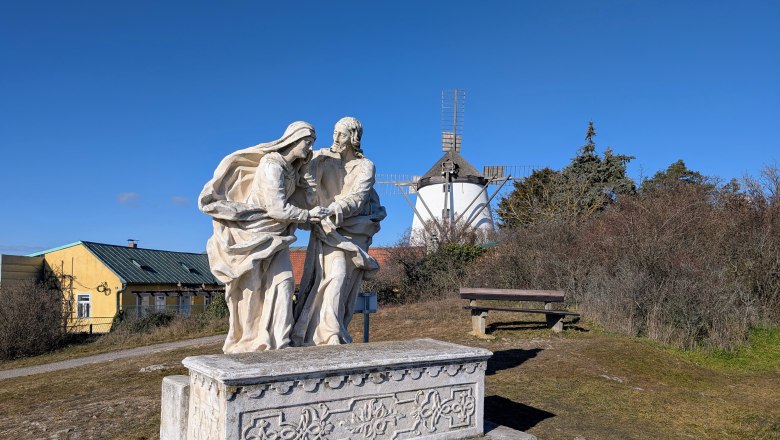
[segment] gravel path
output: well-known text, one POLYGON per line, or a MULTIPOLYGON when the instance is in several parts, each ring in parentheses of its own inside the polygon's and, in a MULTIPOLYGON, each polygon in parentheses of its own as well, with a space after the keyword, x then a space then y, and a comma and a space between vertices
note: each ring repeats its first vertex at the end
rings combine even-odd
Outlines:
POLYGON ((225 337, 224 335, 206 337, 140 347, 130 349, 111 352, 35 366, 12 369, 0 371, 0 380, 49 372, 73 368, 89 364, 104 362, 145 355, 187 347, 208 345, 223 342, 225 337))

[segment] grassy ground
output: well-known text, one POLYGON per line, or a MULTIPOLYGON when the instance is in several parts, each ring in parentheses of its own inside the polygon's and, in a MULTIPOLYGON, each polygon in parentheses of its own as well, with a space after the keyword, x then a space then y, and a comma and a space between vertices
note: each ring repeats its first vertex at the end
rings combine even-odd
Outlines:
POLYGON ((53 352, 42 355, 11 360, 0 360, 0 370, 5 370, 39 365, 114 351, 161 343, 208 336, 226 333, 228 320, 205 322, 194 319, 177 319, 169 326, 158 328, 153 331, 143 334, 124 332, 115 332, 103 335, 95 335, 75 336, 71 343, 53 352))
MULTIPOLYGON (((756 331, 752 347, 736 353, 683 353, 646 341, 609 334, 584 323, 569 326, 558 336, 541 327, 538 316, 529 316, 526 323, 522 315, 492 312, 487 319, 495 340, 480 340, 468 335, 470 320, 459 299, 430 303, 384 308, 371 321, 371 341, 430 337, 493 350, 486 377, 486 417, 492 421, 534 434, 541 439, 602 439, 655 438, 780 439, 780 332, 773 330, 756 331)), ((159 427, 160 384, 163 376, 186 373, 179 363, 184 356, 220 352, 217 346, 169 352, 115 363, 100 364, 74 370, 2 381, 0 385, 0 438, 102 439, 107 438, 131 439, 156 438, 159 427), (162 370, 144 373, 139 370, 150 365, 164 365, 162 370)), ((355 340, 362 340, 362 319, 358 315, 353 325, 355 340)))

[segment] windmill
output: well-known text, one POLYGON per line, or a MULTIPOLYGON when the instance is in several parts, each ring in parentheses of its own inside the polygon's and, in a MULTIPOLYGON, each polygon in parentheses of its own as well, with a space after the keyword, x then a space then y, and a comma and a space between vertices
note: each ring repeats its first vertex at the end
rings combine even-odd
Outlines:
POLYGON ((441 147, 443 154, 422 176, 377 174, 377 185, 394 189, 393 193, 403 195, 414 213, 410 238, 413 243, 425 244, 430 248, 435 248, 444 235, 451 234, 454 228, 461 230, 471 229, 483 238, 495 230, 490 203, 513 175, 523 177, 531 173, 534 167, 528 166, 486 166, 481 173, 461 155, 466 92, 462 89, 442 91, 441 147), (416 194, 416 202, 412 203, 409 194, 416 194), (495 187, 489 196, 490 186, 495 187))

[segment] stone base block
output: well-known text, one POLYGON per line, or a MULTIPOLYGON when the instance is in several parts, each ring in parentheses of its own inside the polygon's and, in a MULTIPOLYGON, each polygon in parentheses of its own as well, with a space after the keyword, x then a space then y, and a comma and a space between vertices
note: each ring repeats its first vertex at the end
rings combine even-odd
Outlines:
POLYGON ((487 439, 492 440, 537 440, 537 437, 527 433, 493 423, 486 420, 484 423, 485 435, 487 439))
MULTIPOLYGON (((182 362, 190 371, 190 395, 188 409, 187 440, 270 439, 459 439, 482 435, 483 431, 484 403, 484 373, 487 359, 493 354, 489 351, 428 339, 421 340, 315 347, 295 348, 257 353, 188 357, 182 362)), ((163 401, 163 406, 176 403, 163 401)))
POLYGON ((163 377, 162 390, 161 423, 160 432, 160 440, 180 440, 186 438, 188 418, 190 379, 188 376, 179 375, 163 377))

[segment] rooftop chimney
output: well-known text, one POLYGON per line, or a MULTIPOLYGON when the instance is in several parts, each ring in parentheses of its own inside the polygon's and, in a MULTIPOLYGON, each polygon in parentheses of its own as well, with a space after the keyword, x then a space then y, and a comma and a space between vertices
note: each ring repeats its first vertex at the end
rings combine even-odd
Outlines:
POLYGON ((129 249, 130 248, 137 248, 138 246, 138 241, 140 240, 131 239, 127 239, 129 249))

